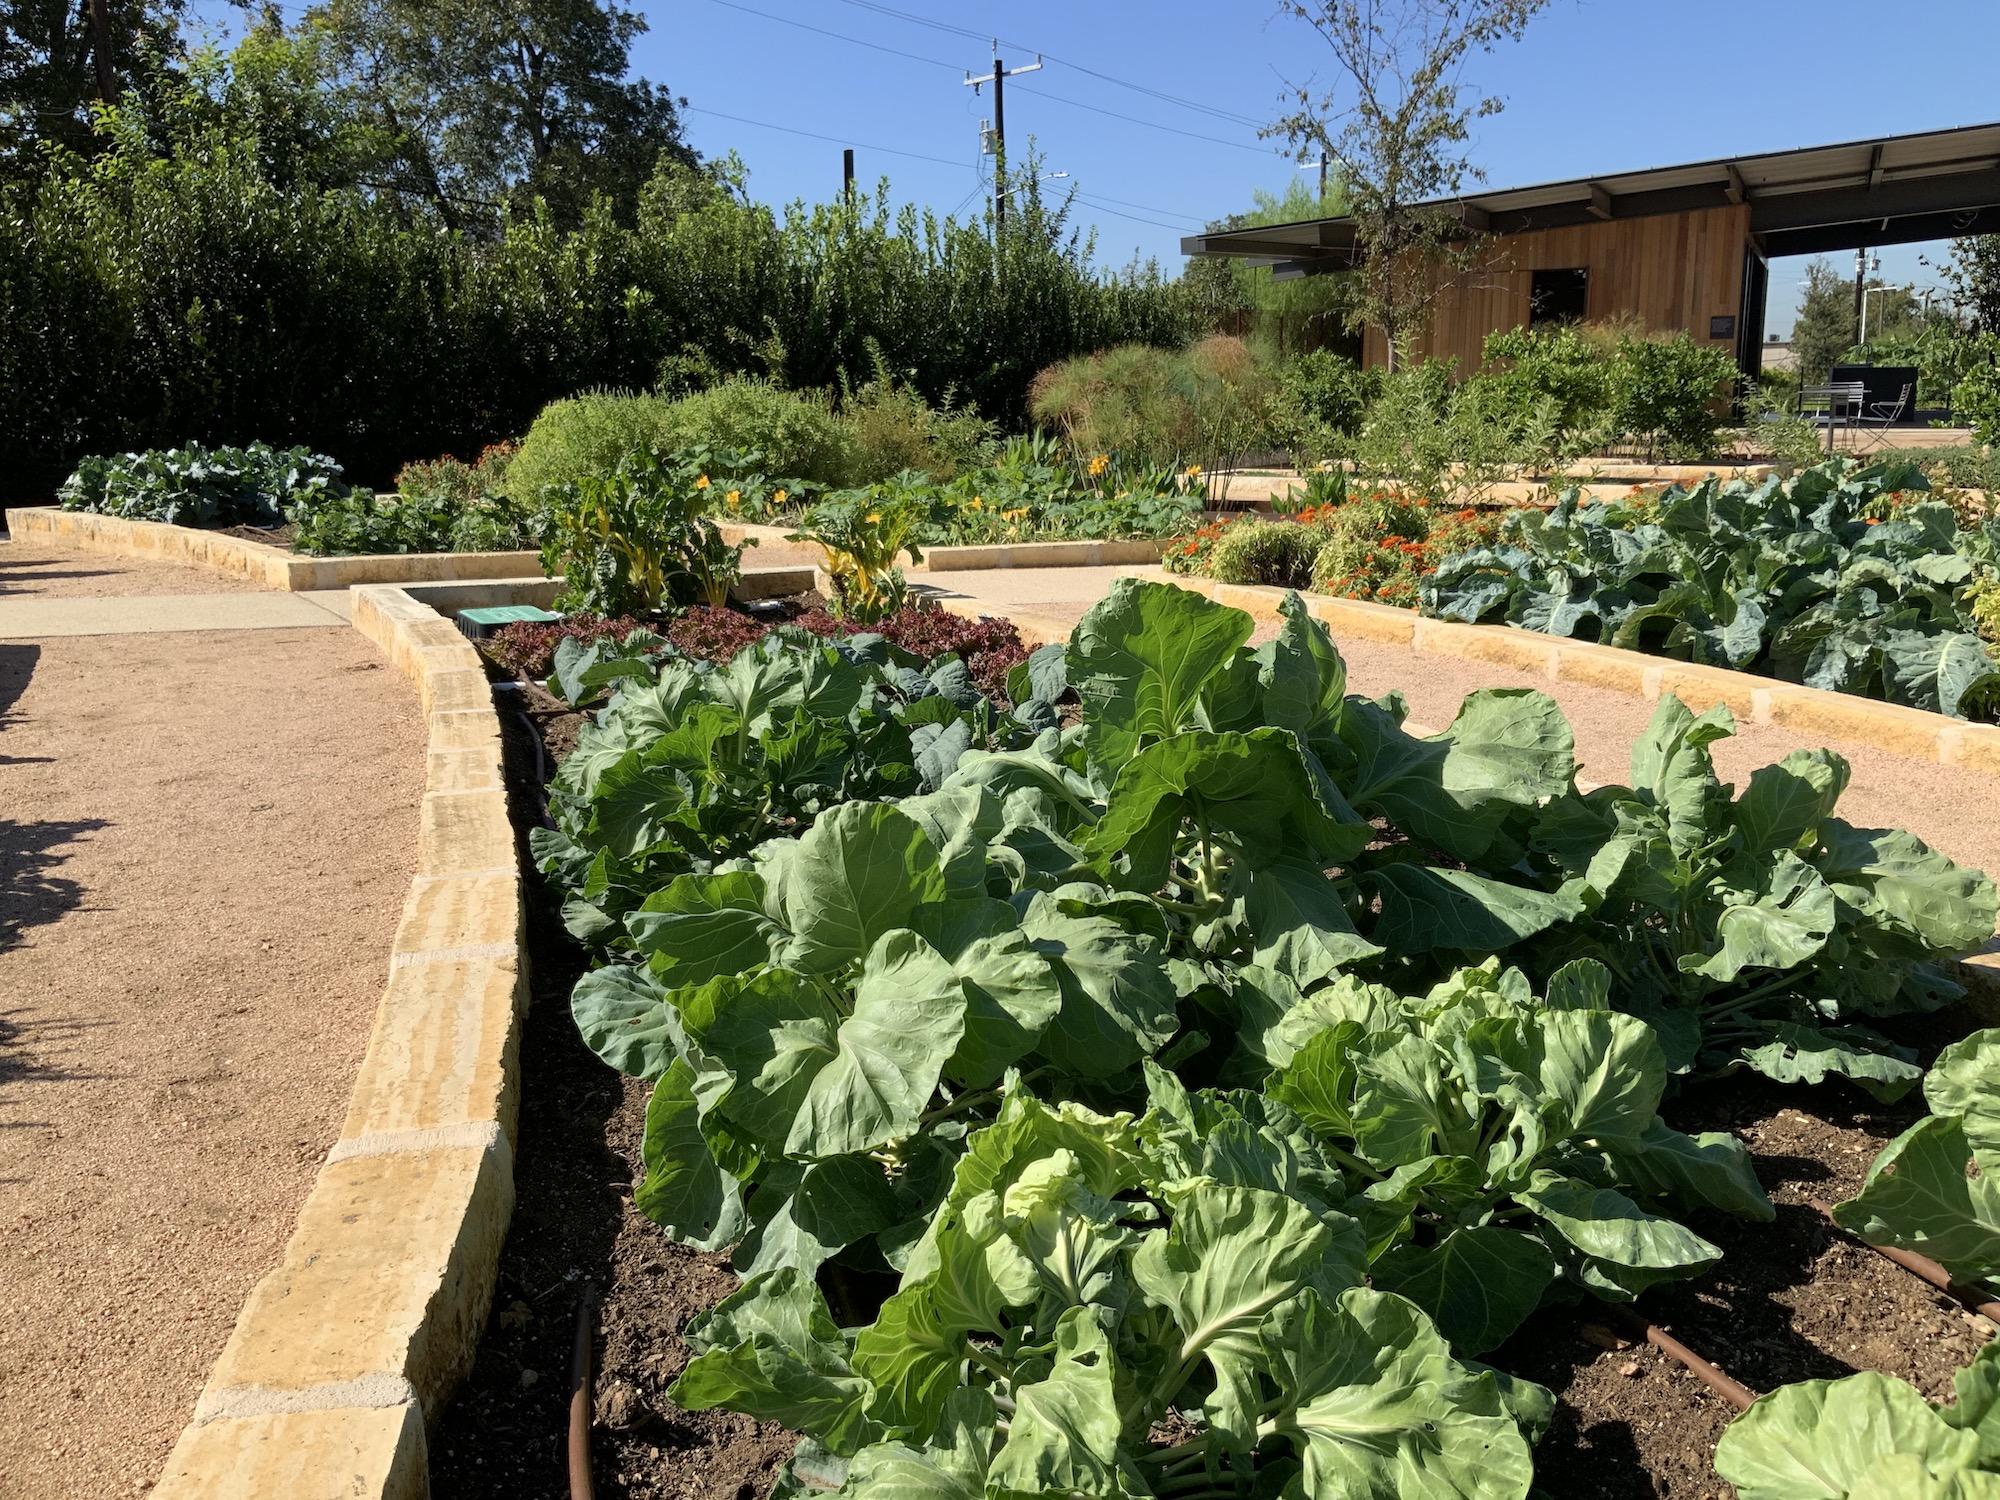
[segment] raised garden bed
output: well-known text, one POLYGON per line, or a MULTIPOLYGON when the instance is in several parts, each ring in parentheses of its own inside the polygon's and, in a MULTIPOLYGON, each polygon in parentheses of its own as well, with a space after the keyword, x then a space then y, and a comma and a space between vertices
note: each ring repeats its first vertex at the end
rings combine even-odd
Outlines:
POLYGON ((269 589, 295 592, 346 588, 355 585, 537 577, 542 569, 538 552, 379 554, 341 557, 305 557, 248 533, 252 529, 206 530, 49 507, 26 507, 7 510, 8 529, 17 538, 51 545, 110 551, 214 568, 251 579, 269 589))
MULTIPOLYGON (((581 1042, 564 1001, 586 958, 568 938, 552 892, 530 895, 538 1005, 528 1036, 516 1227, 504 1257, 496 1313, 469 1386, 432 1439, 434 1493, 444 1497, 560 1493, 565 1368, 576 1309, 587 1283, 604 1291, 593 1406, 598 1493, 616 1496, 760 1496, 769 1493, 793 1440, 779 1427, 724 1413, 683 1411, 666 1392, 689 1362, 688 1322, 727 1294, 736 1280, 719 1256, 676 1246, 639 1209, 657 1168, 642 1148, 650 1083, 611 1074, 581 1042)), ((1767 1224, 1697 1207, 1675 1216, 1722 1253, 1710 1270, 1645 1290, 1638 1311, 1755 1389, 1861 1369, 1883 1369, 1937 1399, 1988 1334, 1955 1304, 1831 1227, 1812 1204, 1850 1196, 1881 1144, 1924 1111, 1914 1095, 1880 1106, 1843 1084, 1783 1087, 1741 1073, 1677 1086, 1664 1106, 1665 1123, 1689 1131, 1734 1130, 1777 1210, 1767 1224)), ((1552 1297, 1487 1358, 1499 1368, 1545 1385, 1556 1397, 1554 1416, 1536 1448, 1536 1492, 1552 1497, 1722 1495, 1708 1457, 1733 1409, 1644 1343, 1609 1306, 1552 1297)), ((557 704, 543 702, 509 724, 510 791, 522 831, 543 819, 544 772, 572 746, 576 720, 557 704)), ((866 1323, 893 1282, 856 1276, 831 1263, 821 1273, 842 1324, 866 1323)), ((1881 1024, 1921 1059, 1977 1023, 1964 1009, 1881 1024)), ((1193 642, 1201 632, 1191 616, 1171 636, 1193 642)))

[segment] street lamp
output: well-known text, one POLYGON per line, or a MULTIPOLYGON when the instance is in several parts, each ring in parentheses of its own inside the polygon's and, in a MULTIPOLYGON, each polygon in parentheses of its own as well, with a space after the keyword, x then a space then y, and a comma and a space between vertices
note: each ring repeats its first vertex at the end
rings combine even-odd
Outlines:
POLYGON ((1910 293, 1913 289, 1911 285, 1868 287, 1863 293, 1860 326, 1860 345, 1865 349, 1868 337, 1867 326, 1868 298, 1879 293, 1892 292, 1910 293))
POLYGON ((1056 180, 1067 179, 1071 174, 1066 171, 1055 171, 1044 174, 1040 177, 1029 182, 1022 183, 1000 195, 999 201, 1004 201, 1031 186, 1037 186, 1041 183, 1056 180))

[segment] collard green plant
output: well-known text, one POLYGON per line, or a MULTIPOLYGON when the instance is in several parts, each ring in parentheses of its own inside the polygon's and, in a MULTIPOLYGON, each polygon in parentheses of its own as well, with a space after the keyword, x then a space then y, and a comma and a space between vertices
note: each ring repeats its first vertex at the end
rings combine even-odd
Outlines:
POLYGON ((1916 1251, 1941 1262, 1958 1282, 1980 1282, 2000 1277, 2000 1030, 1982 1030, 1943 1050, 1924 1079, 1924 1094, 1933 1112, 1901 1134, 1876 1159, 1859 1194, 1834 1208, 1835 1221, 1872 1244, 1916 1251))
POLYGON ((1320 1500, 1520 1500, 1532 1482, 1529 1436, 1548 1416, 1547 1392, 1456 1360, 1443 1337, 1410 1302, 1362 1287, 1363 1226, 1339 1207, 1339 1181, 1283 1112, 1180 1097, 1140 1118, 1042 1102, 1011 1082, 992 1124, 973 1135, 950 1174, 942 1205, 908 1255, 900 1286, 866 1327, 841 1332, 810 1280, 789 1267, 759 1274, 690 1330, 697 1351, 670 1394, 690 1410, 725 1406, 789 1425, 814 1439, 798 1462, 841 1495, 1293 1495, 1320 1500), (1218 1116, 1207 1140, 1196 1133, 1196 1108, 1218 1116))
POLYGON ((1023 743, 1033 731, 1022 719, 1052 720, 1052 707, 1027 703, 1012 716, 1002 715, 979 695, 962 660, 948 655, 924 666, 878 637, 859 636, 834 644, 782 629, 741 651, 722 669, 678 658, 643 631, 586 646, 565 640, 558 646, 550 690, 581 707, 616 688, 612 701, 584 726, 549 790, 553 826, 532 836, 538 864, 564 891, 566 920, 574 936, 595 946, 621 939, 624 914, 677 878, 751 853, 761 841, 797 832, 822 810, 850 801, 915 793, 942 783, 966 750, 1023 743))
POLYGON ((532 512, 495 494, 463 499, 423 488, 411 488, 382 499, 362 489, 293 505, 286 515, 295 527, 293 549, 307 555, 324 556, 524 550, 535 543, 539 526, 532 512))
POLYGON ((1872 1370, 1836 1380, 1814 1380, 1786 1386, 1761 1397, 1724 1432, 1716 1447, 1716 1471, 1734 1487, 1739 1500, 2000 1500, 2000 1343, 1989 1343, 1955 1378, 1956 1402, 1934 1406, 1908 1383, 1872 1370))
MULTIPOLYGON (((893 1258, 969 1124, 991 1117, 994 1081, 1011 1066, 1057 1097, 1128 1104, 1135 1067, 1153 1057, 1235 1086, 1259 1087, 1277 1065, 1276 1030, 1350 972, 1417 992, 1467 963, 1505 952, 1549 985, 1577 959, 1597 959, 1614 977, 1591 1004, 1639 1017, 1641 1073, 1750 1067, 1787 1081, 1841 1074, 1890 1095, 1916 1076, 1860 1019, 1937 1005, 1959 992, 1935 963, 1993 930, 1994 888, 1901 833, 1857 830, 1829 816, 1845 767, 1829 754, 1792 756, 1734 800, 1716 779, 1706 746, 1729 726, 1668 700, 1634 753, 1633 786, 1577 792, 1569 727, 1545 695, 1510 689, 1473 694, 1444 735, 1409 735, 1396 705, 1349 698, 1339 653, 1295 598, 1275 639, 1250 649, 1248 617, 1169 586, 1124 580, 1085 618, 1063 654, 1044 649, 1019 667, 1011 745, 975 746, 976 722, 943 724, 917 761, 927 791, 884 806, 853 801, 916 788, 844 778, 909 762, 839 740, 824 773, 729 755, 728 746, 774 742, 705 685, 780 670, 772 657, 712 679, 664 673, 657 689, 624 692, 565 767, 555 800, 567 845, 542 835, 545 860, 579 890, 578 927, 645 960, 587 976, 575 1001, 586 1037, 612 1063, 659 1082, 661 1108, 650 1136, 648 1209, 702 1244, 744 1242, 747 1265, 771 1264, 762 1227, 775 1223, 797 1256, 801 1206, 829 1201, 814 1185, 837 1173, 843 1214, 809 1233, 820 1259, 868 1238, 893 1258), (1050 702, 1068 690, 1082 699, 1082 722, 1059 730, 1050 702)), ((1473 1187, 1489 1205, 1534 1183, 1483 1176, 1473 1187)), ((1454 1139, 1420 1155, 1483 1157, 1454 1139)))
POLYGON ((1474 623, 1490 621, 1747 671, 1962 717, 1991 717, 2000 700, 2000 667, 1980 638, 1967 596, 1971 584, 1994 571, 1997 534, 1991 521, 1965 526, 1945 503, 1893 504, 1893 498, 1929 488, 1921 472, 1898 462, 1858 468, 1835 462, 1785 480, 1703 482, 1691 488, 1672 487, 1653 504, 1583 503, 1574 490, 1548 512, 1522 511, 1511 518, 1499 543, 1444 560, 1422 588, 1425 613, 1474 623))
POLYGON ((84 459, 57 492, 65 510, 93 511, 130 519, 209 528, 240 526, 274 528, 284 523, 289 511, 310 511, 321 504, 345 502, 350 493, 337 462, 303 448, 280 450, 258 441, 245 448, 212 448, 193 442, 178 448, 84 459))
POLYGON ((1614 970, 1618 1004, 1653 1023, 1674 1070, 1748 1068, 1778 1081, 1815 1083, 1837 1074, 1886 1099, 1913 1086, 1921 1071, 1867 1025, 1874 1018, 1936 1009, 1964 993, 1941 962, 1978 947, 1993 931, 1997 893, 1986 875, 1954 864, 1903 830, 1859 829, 1831 815, 1849 776, 1847 763, 1832 751, 1799 751, 1754 772, 1740 795, 1718 779, 1709 745, 1733 732, 1733 718, 1723 706, 1697 716, 1668 694, 1632 752, 1629 784, 1567 795, 1543 811, 1529 842, 1581 894, 1581 918, 1544 945, 1545 964, 1565 955, 1594 957, 1614 970))
POLYGON ((1346 1208, 1364 1227, 1372 1283, 1418 1303, 1462 1354, 1486 1352, 1510 1336, 1560 1276, 1613 1301, 1627 1301, 1658 1281, 1698 1273, 1719 1258, 1721 1251, 1656 1208, 1712 1208, 1768 1222, 1774 1214, 1739 1141, 1724 1133, 1686 1136, 1657 1117, 1669 1075, 1660 1043, 1645 1022, 1610 1010, 1611 974, 1587 959, 1562 967, 1538 1000, 1521 971, 1489 965, 1457 973, 1418 1001, 1348 979, 1302 999, 1265 1034, 1265 1053, 1277 1067, 1269 1092, 1295 1111, 1324 1152, 1358 1187, 1346 1208))

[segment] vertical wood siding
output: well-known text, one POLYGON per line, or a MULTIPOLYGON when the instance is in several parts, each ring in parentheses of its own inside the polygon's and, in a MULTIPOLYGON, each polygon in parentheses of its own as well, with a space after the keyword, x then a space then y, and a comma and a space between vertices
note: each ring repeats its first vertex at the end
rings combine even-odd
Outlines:
MULTIPOLYGON (((1596 223, 1502 236, 1490 241, 1482 264, 1445 287, 1432 305, 1430 329, 1412 341, 1415 357, 1456 358, 1461 377, 1479 368, 1486 334, 1527 324, 1532 271, 1581 267, 1588 268, 1588 317, 1592 322, 1634 316, 1652 331, 1686 331, 1699 341, 1733 349, 1735 339, 1708 339, 1710 317, 1739 315, 1743 257, 1749 241, 1749 206, 1729 205, 1677 214, 1596 223)), ((1370 366, 1385 362, 1381 331, 1370 327, 1365 336, 1365 359, 1370 366)))

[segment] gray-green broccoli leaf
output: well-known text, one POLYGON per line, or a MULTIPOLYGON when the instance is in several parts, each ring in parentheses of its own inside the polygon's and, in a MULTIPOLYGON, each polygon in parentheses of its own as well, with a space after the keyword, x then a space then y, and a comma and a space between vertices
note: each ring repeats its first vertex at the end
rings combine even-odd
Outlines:
MULTIPOLYGON (((1973 1433, 1954 1429, 1911 1385, 1872 1370, 1838 1380, 1812 1380, 1789 1385, 1762 1396, 1726 1430, 1716 1447, 1716 1471, 1735 1487, 1740 1500, 1929 1500, 1921 1490, 1885 1487, 1883 1482, 1905 1468, 1898 1460, 1915 1461, 1917 1474, 1944 1475, 1973 1469, 1978 1445, 1973 1433)), ((1960 1491, 1960 1500, 1973 1500, 1979 1491, 1960 1491)))
POLYGON ((1399 1297, 1356 1288, 1330 1302, 1309 1291, 1274 1310, 1259 1333, 1263 1349, 1290 1404, 1278 1417, 1278 1430, 1300 1448, 1305 1496, 1328 1500, 1525 1500, 1533 1480, 1532 1456, 1492 1372, 1477 1374, 1452 1358, 1449 1346, 1415 1306, 1399 1297))
POLYGON ((1872 1165, 1859 1194, 1834 1208, 1835 1221, 1870 1243, 1917 1251, 1938 1261, 1958 1279, 1979 1279, 2000 1274, 2000 1175, 1967 1172, 1973 1155, 1963 1129, 1956 1119, 1934 1115, 1921 1120, 1892 1142, 1872 1165))

